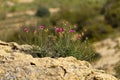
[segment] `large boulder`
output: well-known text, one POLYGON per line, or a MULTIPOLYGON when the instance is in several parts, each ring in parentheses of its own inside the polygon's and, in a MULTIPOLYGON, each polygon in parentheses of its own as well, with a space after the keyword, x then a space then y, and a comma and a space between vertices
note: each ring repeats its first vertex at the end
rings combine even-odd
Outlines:
POLYGON ((30 46, 26 45, 21 45, 21 46, 15 43, 7 43, 0 41, 0 80, 117 80, 114 76, 107 74, 103 71, 95 69, 91 66, 91 64, 85 61, 77 60, 77 59, 73 57, 59 58, 52 58, 48 57, 42 58, 33 58, 29 53, 28 55, 25 51, 26 49, 30 49, 30 46))

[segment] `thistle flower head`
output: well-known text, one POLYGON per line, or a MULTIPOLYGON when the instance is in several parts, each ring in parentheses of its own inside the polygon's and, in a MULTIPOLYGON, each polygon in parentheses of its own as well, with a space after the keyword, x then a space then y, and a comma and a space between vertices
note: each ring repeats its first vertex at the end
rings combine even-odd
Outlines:
POLYGON ((27 32, 25 33, 29 32, 29 30, 26 26, 26 28, 24 28, 24 32, 27 32))
POLYGON ((64 28, 60 28, 61 32, 64 32, 64 28))
POLYGON ((70 29, 69 33, 70 32, 72 33, 76 31, 74 29, 70 29))
POLYGON ((59 33, 60 32, 64 32, 65 31, 64 28, 60 28, 58 27, 54 30, 59 33))
POLYGON ((57 31, 55 32, 59 32, 57 33, 61 32, 61 29, 59 27, 55 29, 57 31))
POLYGON ((38 28, 40 28, 42 30, 46 27, 42 25, 38 28))

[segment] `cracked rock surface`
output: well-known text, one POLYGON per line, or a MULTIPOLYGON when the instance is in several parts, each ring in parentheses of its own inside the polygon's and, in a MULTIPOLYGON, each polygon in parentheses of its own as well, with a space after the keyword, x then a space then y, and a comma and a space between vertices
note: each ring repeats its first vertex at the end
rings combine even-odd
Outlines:
POLYGON ((59 58, 52 58, 48 57, 42 58, 33 58, 30 54, 26 54, 23 49, 29 49, 29 47, 27 46, 19 45, 15 43, 8 43, 0 41, 0 80, 117 80, 114 76, 107 74, 103 71, 95 69, 91 66, 91 64, 86 61, 77 60, 77 59, 73 57, 59 58))

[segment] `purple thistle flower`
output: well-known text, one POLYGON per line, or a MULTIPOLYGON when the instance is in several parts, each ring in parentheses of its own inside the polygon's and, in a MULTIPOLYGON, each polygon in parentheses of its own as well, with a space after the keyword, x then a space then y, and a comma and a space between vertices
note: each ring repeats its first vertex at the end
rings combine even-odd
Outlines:
POLYGON ((40 28, 42 30, 46 27, 42 25, 38 28, 40 28))
POLYGON ((70 30, 71 34, 72 33, 76 31, 73 29, 70 30))
POLYGON ((64 32, 64 28, 61 28, 61 32, 64 32))
POLYGON ((56 28, 56 30, 55 28, 56 32, 59 32, 57 33, 61 32, 61 28, 56 28))
POLYGON ((56 32, 60 33, 58 32, 64 32, 64 28, 58 28, 60 27, 56 28, 56 32))
POLYGON ((29 31, 29 29, 28 28, 24 28, 24 32, 28 33, 29 31))

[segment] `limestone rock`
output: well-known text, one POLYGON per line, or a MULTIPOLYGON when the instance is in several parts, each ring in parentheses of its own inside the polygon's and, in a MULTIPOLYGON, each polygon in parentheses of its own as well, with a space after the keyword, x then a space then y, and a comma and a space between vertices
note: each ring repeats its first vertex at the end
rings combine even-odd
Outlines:
MULTIPOLYGON (((23 45, 19 45, 16 43, 8 43, 0 41, 0 80, 117 80, 114 76, 107 74, 103 71, 99 70, 93 68, 91 64, 86 61, 77 60, 77 59, 73 57, 59 58, 52 58, 48 57, 42 58, 33 58, 30 54, 26 54, 23 49, 23 45)), ((31 47, 25 46, 24 45, 24 49, 28 49, 31 47)))
POLYGON ((106 71, 108 73, 115 75, 116 73, 114 69, 114 68, 116 65, 120 60, 120 37, 116 37, 118 38, 110 38, 103 40, 99 42, 95 42, 94 46, 97 52, 100 53, 101 57, 96 63, 94 67, 97 68, 102 69, 106 71))

